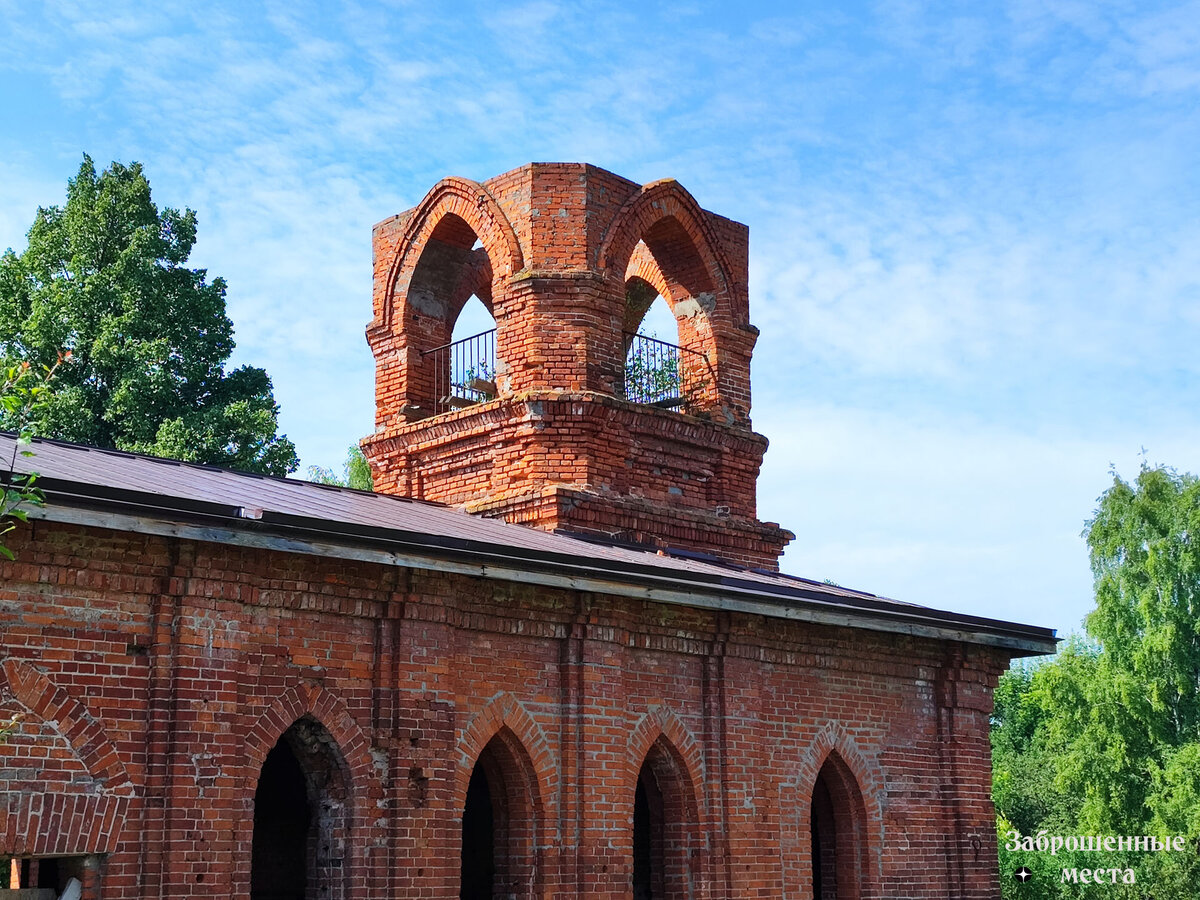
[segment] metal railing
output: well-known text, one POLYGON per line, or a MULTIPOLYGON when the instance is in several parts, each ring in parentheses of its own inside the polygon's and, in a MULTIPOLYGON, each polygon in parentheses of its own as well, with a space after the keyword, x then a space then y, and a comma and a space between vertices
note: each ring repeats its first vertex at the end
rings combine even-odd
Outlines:
POLYGON ((632 402, 666 408, 682 407, 689 401, 685 391, 685 381, 681 355, 686 352, 701 357, 707 367, 707 356, 699 351, 677 345, 643 334, 626 332, 629 343, 624 366, 624 397, 632 402))
POLYGON ((494 399, 496 395, 495 373, 496 369, 496 329, 492 329, 421 353, 422 357, 433 356, 435 414, 465 407, 494 399))
MULTIPOLYGON (((431 358, 434 386, 434 413, 439 414, 495 399, 497 392, 495 380, 496 362, 496 330, 492 329, 420 353, 423 358, 431 358)), ((691 354, 703 360, 702 368, 709 368, 707 355, 703 352, 673 344, 644 334, 625 332, 628 342, 623 375, 623 396, 631 402, 665 408, 676 408, 689 404, 689 388, 692 393, 705 382, 686 384, 683 354, 691 354)))

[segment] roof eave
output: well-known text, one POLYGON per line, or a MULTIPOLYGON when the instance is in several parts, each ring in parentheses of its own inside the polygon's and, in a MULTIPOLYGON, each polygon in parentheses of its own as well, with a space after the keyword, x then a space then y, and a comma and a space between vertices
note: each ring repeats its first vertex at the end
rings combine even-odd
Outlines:
POLYGON ((657 567, 608 563, 564 554, 523 551, 462 539, 448 539, 385 528, 349 527, 321 520, 171 497, 153 497, 114 489, 97 496, 93 486, 46 482, 47 506, 29 511, 31 518, 132 532, 453 573, 615 595, 700 608, 731 610, 777 618, 1000 647, 1014 657, 1054 653, 1057 643, 1053 630, 887 602, 874 598, 821 597, 819 591, 781 586, 776 589, 756 582, 706 576, 693 572, 665 572, 657 567))

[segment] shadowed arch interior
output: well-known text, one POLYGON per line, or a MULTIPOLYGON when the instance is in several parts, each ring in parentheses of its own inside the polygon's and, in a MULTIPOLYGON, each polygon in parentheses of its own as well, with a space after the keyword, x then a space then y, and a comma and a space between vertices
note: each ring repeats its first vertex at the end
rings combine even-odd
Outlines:
POLYGON ((493 316, 492 263, 477 234, 467 222, 453 213, 445 213, 433 229, 421 250, 404 294, 402 326, 408 345, 416 352, 411 359, 409 403, 415 413, 430 414, 439 408, 438 403, 452 381, 450 352, 433 352, 453 342, 456 323, 466 305, 474 296, 489 316, 493 316))
POLYGON ((462 821, 460 900, 484 900, 534 897, 541 873, 536 859, 537 793, 530 760, 519 740, 508 728, 502 728, 487 744, 474 765, 467 788, 462 821))
POLYGON ((813 900, 860 900, 863 896, 867 856, 867 835, 865 805, 857 782, 847 765, 835 753, 831 753, 818 773, 811 796, 809 817, 812 872, 813 900))
POLYGON ((706 223, 707 215, 684 188, 672 179, 648 184, 626 204, 608 231, 598 250, 599 264, 611 271, 623 271, 632 258, 636 258, 639 244, 647 245, 666 275, 688 289, 724 294, 728 292, 733 271, 719 243, 706 223))
POLYGON ((310 896, 340 900, 348 896, 346 874, 349 870, 350 829, 349 778, 345 760, 328 730, 314 718, 306 716, 296 721, 279 739, 263 763, 255 795, 251 869, 251 900, 304 900, 310 896))
POLYGON ((452 329, 452 340, 456 342, 485 331, 496 328, 496 323, 489 307, 475 294, 471 294, 463 305, 458 311, 452 329))
MULTIPOLYGON (((625 306, 623 322, 627 371, 629 350, 641 343, 630 336, 634 333, 647 331, 644 324, 648 313, 656 313, 660 304, 667 312, 657 339, 687 349, 677 352, 667 351, 675 360, 672 364, 679 393, 689 398, 689 405, 708 406, 719 400, 714 367, 717 357, 716 334, 710 317, 716 309, 716 293, 704 262, 691 237, 674 217, 668 216, 653 223, 635 245, 625 268, 625 306)), ((655 351, 665 351, 663 347, 655 346, 655 351)))
POLYGON ((641 237, 668 282, 673 298, 677 300, 685 296, 697 297, 702 294, 714 294, 714 284, 695 244, 681 224, 674 216, 666 216, 649 227, 641 237))
POLYGON ((639 771, 634 793, 632 829, 632 883, 634 900, 681 900, 692 897, 692 886, 697 877, 693 869, 698 818, 692 788, 682 761, 666 739, 660 737, 651 747, 639 771))

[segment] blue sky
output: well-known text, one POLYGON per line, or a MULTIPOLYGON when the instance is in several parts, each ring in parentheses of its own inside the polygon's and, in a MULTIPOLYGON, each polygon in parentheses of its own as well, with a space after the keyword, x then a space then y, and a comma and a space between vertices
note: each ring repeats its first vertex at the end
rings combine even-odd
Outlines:
POLYGON ((143 162, 158 203, 197 209, 201 236, 192 262, 226 278, 238 342, 235 361, 265 366, 304 464, 340 465, 346 445, 373 428, 373 363, 362 334, 370 312, 370 225, 415 203, 444 174, 484 179, 531 160, 589 161, 641 182, 674 176, 707 207, 751 226, 752 319, 762 330, 754 368, 755 426, 772 440, 760 487, 760 514, 797 532, 783 568, 910 601, 1073 630, 1091 605, 1091 580, 1080 532, 1115 469, 1131 477, 1142 459, 1200 472, 1200 3, 1078 2, 806 4, 438 3, 0 3, 0 247, 23 248, 36 206, 60 202, 82 156, 143 162))

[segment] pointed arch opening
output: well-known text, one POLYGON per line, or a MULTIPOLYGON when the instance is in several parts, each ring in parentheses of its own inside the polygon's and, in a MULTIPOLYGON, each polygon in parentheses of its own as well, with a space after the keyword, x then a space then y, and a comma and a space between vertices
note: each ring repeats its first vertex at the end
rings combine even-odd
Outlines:
POLYGON ((671 342, 676 342, 679 338, 679 330, 678 323, 667 301, 654 286, 640 277, 634 276, 626 282, 626 310, 624 326, 627 349, 633 334, 643 334, 671 342))
POLYGON ((453 325, 450 343, 446 353, 447 359, 438 365, 436 392, 438 398, 436 408, 440 412, 495 400, 498 392, 497 383, 496 323, 490 308, 475 294, 471 294, 459 311, 453 325))
POLYGON ((809 822, 813 900, 862 900, 867 867, 867 833, 865 805, 857 781, 847 765, 835 753, 831 753, 822 766, 814 784, 810 800, 809 822))
POLYGON ((462 820, 460 900, 508 900, 512 898, 531 898, 536 895, 540 874, 536 856, 537 810, 536 788, 529 759, 515 734, 503 727, 485 746, 474 765, 467 787, 462 820))
POLYGON ((496 328, 496 322, 492 312, 490 304, 486 304, 473 292, 467 299, 459 311, 452 328, 451 339, 455 342, 466 339, 481 332, 485 332, 496 328))
POLYGON ((632 828, 632 875, 634 900, 682 900, 693 897, 692 887, 697 877, 694 871, 697 846, 697 812, 694 797, 683 762, 665 738, 659 738, 651 747, 639 771, 634 793, 632 828))
MULTIPOLYGON (((716 379, 713 364, 715 353, 714 332, 708 316, 714 305, 713 293, 699 288, 711 286, 698 255, 692 247, 688 267, 693 284, 688 288, 666 274, 662 261, 642 238, 635 246, 626 269, 625 295, 626 299, 623 326, 625 345, 625 397, 635 402, 658 406, 691 408, 704 406, 706 397, 715 398, 716 379)), ((673 251, 676 256, 688 257, 689 237, 682 233, 673 251)), ((660 221, 647 235, 664 223, 660 221)))
POLYGON ((498 360, 496 354, 496 324, 493 314, 493 264, 487 249, 471 225, 456 214, 447 212, 442 216, 425 241, 404 291, 402 325, 405 339, 416 352, 408 379, 410 414, 418 416, 446 412, 494 398, 498 360))
POLYGON ((726 233, 724 241, 713 229, 713 220, 678 183, 670 180, 649 184, 627 202, 610 227, 596 257, 611 278, 621 277, 626 286, 634 275, 650 283, 667 302, 678 323, 679 346, 693 352, 680 353, 681 385, 688 410, 700 412, 717 407, 748 410, 748 393, 743 382, 748 381, 750 330, 746 321, 744 282, 725 251, 739 246, 739 237, 726 233))
POLYGON ((680 340, 678 324, 667 302, 654 285, 635 275, 626 284, 626 307, 624 327, 624 356, 623 396, 632 402, 663 407, 685 407, 691 394, 687 389, 697 383, 692 373, 700 360, 676 343, 680 340))
POLYGON ((295 721, 270 750, 263 763, 255 793, 251 869, 251 900, 305 900, 316 896, 324 900, 343 900, 348 896, 347 881, 349 862, 351 809, 348 767, 336 742, 325 726, 309 715, 295 721))

